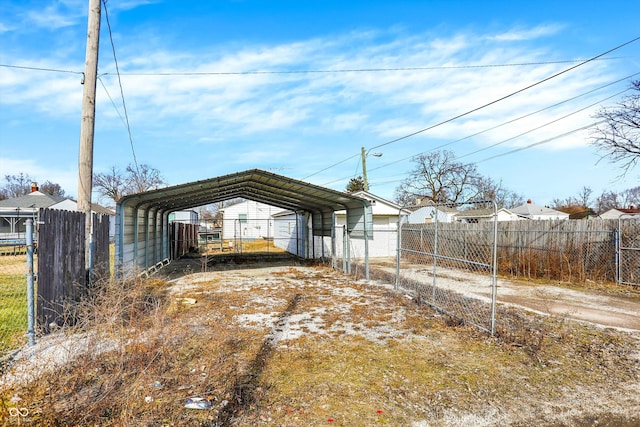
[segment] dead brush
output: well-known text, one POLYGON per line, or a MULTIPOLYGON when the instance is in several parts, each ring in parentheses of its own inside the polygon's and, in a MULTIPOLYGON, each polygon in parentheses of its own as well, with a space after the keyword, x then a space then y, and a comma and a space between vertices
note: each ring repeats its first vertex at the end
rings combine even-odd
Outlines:
MULTIPOLYGON (((221 351, 201 349, 203 345, 217 347, 225 344, 225 339, 194 342, 196 334, 185 328, 182 322, 172 321, 170 303, 164 295, 165 283, 157 280, 134 279, 127 281, 113 281, 102 283, 75 308, 77 321, 56 333, 65 335, 69 351, 75 352, 73 359, 66 364, 58 364, 55 360, 43 361, 51 366, 34 380, 25 384, 18 384, 3 391, 0 400, 5 404, 13 395, 23 399, 34 425, 52 426, 63 425, 144 425, 158 417, 176 421, 171 414, 179 413, 176 406, 184 403, 175 401, 175 396, 165 392, 169 386, 177 387, 186 386, 187 390, 208 394, 206 377, 201 374, 211 371, 226 372, 219 366, 212 366, 208 363, 193 363, 193 359, 200 358, 203 353, 217 354, 221 351)), ((0 409, 0 419, 7 419, 7 414, 0 409)), ((228 331, 220 325, 218 331, 228 331)), ((223 366, 227 363, 223 360, 218 360, 223 366)))

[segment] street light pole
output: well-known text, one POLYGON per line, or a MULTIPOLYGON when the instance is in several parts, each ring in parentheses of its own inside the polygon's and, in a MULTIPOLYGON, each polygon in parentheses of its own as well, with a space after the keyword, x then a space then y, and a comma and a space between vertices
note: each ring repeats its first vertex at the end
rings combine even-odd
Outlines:
MULTIPOLYGON (((365 151, 364 145, 362 148, 361 146, 361 156, 363 175, 363 185, 364 191, 369 191, 369 188, 367 176, 366 162, 366 158, 368 155, 370 150, 365 151)), ((377 153, 372 153, 373 156, 377 157, 381 157, 382 153, 375 152, 377 153)))
POLYGON ((364 191, 368 191, 369 189, 367 178, 366 165, 366 154, 364 146, 361 149, 362 168, 363 172, 363 187, 364 191))

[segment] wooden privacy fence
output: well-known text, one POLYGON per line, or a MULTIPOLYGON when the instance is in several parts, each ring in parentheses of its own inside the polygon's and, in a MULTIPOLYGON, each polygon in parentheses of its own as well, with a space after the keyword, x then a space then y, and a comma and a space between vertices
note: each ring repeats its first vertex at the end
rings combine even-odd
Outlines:
POLYGON ((199 246, 198 235, 198 224, 191 224, 176 222, 172 222, 170 230, 171 254, 171 259, 177 259, 191 252, 197 251, 199 246))
MULTIPOLYGON (((39 213, 37 245, 38 249, 37 276, 37 317, 38 325, 46 333, 52 324, 61 325, 68 322, 73 322, 74 306, 87 291, 89 283, 85 262, 85 213, 50 209, 41 209, 39 213)), ((92 281, 97 279, 106 280, 109 276, 109 216, 93 214, 93 247, 91 251, 94 266, 92 281)))
MULTIPOLYGON (((499 222, 497 241, 497 265, 499 274, 530 279, 539 278, 568 281, 604 280, 616 281, 616 248, 614 235, 618 224, 617 220, 592 220, 588 221, 566 220, 525 220, 499 222)), ((476 224, 458 223, 438 223, 438 254, 453 259, 484 259, 489 248, 483 249, 479 243, 493 226, 493 222, 481 222, 476 224)), ((411 239, 403 233, 402 247, 420 251, 433 251, 435 223, 427 224, 404 224, 403 229, 410 226, 413 231, 418 226, 424 237, 420 239, 411 239)))

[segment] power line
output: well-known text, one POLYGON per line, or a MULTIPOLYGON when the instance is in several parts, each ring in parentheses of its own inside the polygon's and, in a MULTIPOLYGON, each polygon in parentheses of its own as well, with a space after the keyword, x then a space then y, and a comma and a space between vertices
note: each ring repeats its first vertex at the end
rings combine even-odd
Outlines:
POLYGON ((20 69, 38 71, 65 73, 84 75, 84 72, 68 70, 49 68, 36 67, 5 64, 0 64, 0 67, 20 69))
POLYGON ((590 108, 601 103, 624 93, 630 90, 632 88, 627 88, 603 99, 597 101, 580 109, 565 115, 536 127, 509 138, 471 152, 458 157, 456 158, 458 159, 470 156, 497 146, 513 140, 550 125, 566 118, 590 108))
POLYGON ((126 127, 129 139, 133 157, 134 164, 136 168, 138 175, 140 173, 136 156, 135 151, 134 144, 125 101, 123 88, 120 73, 116 54, 115 45, 113 39, 112 30, 110 24, 108 12, 107 7, 107 0, 102 0, 104 5, 105 17, 109 33, 109 36, 113 54, 113 56, 117 74, 119 87, 121 96, 126 127))
MULTIPOLYGON (((371 150, 389 145, 411 137, 451 122, 507 99, 541 84, 575 69, 586 64, 597 60, 604 56, 625 46, 640 40, 640 36, 635 38, 606 51, 581 62, 575 65, 513 92, 497 99, 440 122, 403 136, 369 148, 371 150)), ((334 164, 320 171, 308 176, 309 177, 338 165, 356 156, 352 156, 342 161, 334 164)))
MULTIPOLYGON (((535 62, 512 63, 498 64, 476 64, 453 66, 398 67, 384 68, 339 69, 297 70, 267 70, 245 71, 222 71, 200 72, 185 71, 181 72, 115 72, 119 76, 188 76, 211 75, 249 75, 272 74, 320 74, 343 73, 389 72, 408 71, 430 71, 464 69, 477 69, 549 65, 581 62, 585 59, 575 59, 573 60, 543 61, 535 62)), ((0 67, 51 72, 79 74, 84 74, 83 72, 70 70, 27 66, 4 64, 0 64, 0 67)), ((592 60, 609 60, 622 59, 625 57, 614 57, 610 58, 598 58, 592 60)), ((100 75, 105 76, 114 74, 107 72, 100 75)), ((106 6, 106 2, 103 0, 103 4, 106 6)))
POLYGON ((602 120, 570 131, 538 142, 503 153, 498 154, 478 161, 475 163, 479 163, 490 160, 500 157, 508 155, 550 142, 564 137, 580 131, 585 130, 606 122, 606 120, 602 120))
POLYGON ((411 137, 447 123, 451 122, 509 98, 548 81, 593 61, 607 54, 619 49, 640 39, 640 37, 635 38, 586 60, 564 70, 554 74, 539 81, 485 104, 451 118, 417 131, 384 143, 371 147, 370 149, 379 148, 411 137))
POLYGON ((318 171, 305 177, 301 178, 301 180, 304 180, 316 175, 327 170, 332 168, 356 157, 360 157, 360 153, 349 157, 318 171))
MULTIPOLYGON (((591 90, 582 94, 576 96, 552 105, 527 114, 473 134, 464 137, 438 146, 426 151, 372 168, 367 170, 370 172, 381 169, 413 158, 419 155, 434 151, 441 148, 470 138, 505 125, 557 106, 594 92, 601 89, 623 81, 640 73, 639 72, 591 90)), ((546 123, 509 138, 458 157, 457 159, 470 156, 518 138, 583 111, 630 90, 630 88, 625 89, 607 97, 599 100, 589 105, 546 123)), ((350 178, 350 177, 343 177, 323 184, 328 185, 350 178)))
MULTIPOLYGON (((496 64, 479 64, 452 66, 435 66, 413 67, 373 68, 338 69, 296 70, 266 70, 244 71, 230 72, 226 71, 214 72, 192 72, 188 71, 182 72, 149 72, 123 73, 123 75, 134 76, 188 76, 211 75, 248 75, 281 74, 320 74, 343 73, 380 72, 417 71, 451 70, 460 69, 480 69, 489 68, 512 67, 544 65, 574 63, 584 61, 583 59, 576 59, 572 60, 545 61, 533 62, 496 64)), ((621 59, 620 57, 602 59, 605 60, 621 59)))
MULTIPOLYGON (((421 154, 425 154, 474 137, 496 129, 542 112, 556 107, 584 96, 588 95, 597 91, 637 76, 640 72, 637 72, 583 93, 556 103, 507 121, 456 140, 451 141, 425 151, 391 162, 367 170, 370 171, 375 171, 410 159, 421 154)), ((619 94, 629 89, 625 89, 624 91, 617 93, 619 94)))
MULTIPOLYGON (((588 129, 606 122, 606 120, 603 120, 595 122, 589 124, 550 138, 530 144, 526 146, 517 148, 503 153, 497 154, 475 162, 475 163, 479 163, 491 160, 496 158, 505 156, 509 155, 532 148, 537 146, 542 145, 584 130, 588 129)), ((387 184, 397 182, 401 182, 405 179, 395 180, 380 182, 375 182, 371 184, 373 186, 383 184, 387 184)))
POLYGON ((98 80, 101 84, 106 94, 119 117, 125 126, 125 128, 127 124, 125 119, 120 112, 115 102, 111 96, 108 90, 101 77, 98 77, 98 80))

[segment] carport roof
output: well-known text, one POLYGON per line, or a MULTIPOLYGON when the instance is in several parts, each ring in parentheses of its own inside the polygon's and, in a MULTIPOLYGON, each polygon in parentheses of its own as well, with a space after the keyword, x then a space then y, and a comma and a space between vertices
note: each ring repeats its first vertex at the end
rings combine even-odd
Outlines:
POLYGON ((119 202, 120 206, 134 207, 138 209, 155 209, 166 212, 171 212, 237 198, 244 198, 295 211, 305 211, 313 213, 326 213, 347 209, 361 209, 369 207, 369 202, 359 197, 257 169, 253 169, 227 175, 126 196, 119 202))

